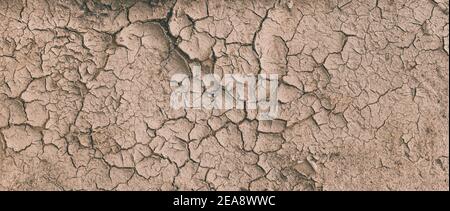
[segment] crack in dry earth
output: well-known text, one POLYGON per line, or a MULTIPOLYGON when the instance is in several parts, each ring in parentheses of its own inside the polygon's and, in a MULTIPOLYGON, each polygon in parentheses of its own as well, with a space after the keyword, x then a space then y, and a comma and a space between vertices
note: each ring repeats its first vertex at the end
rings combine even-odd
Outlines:
POLYGON ((449 91, 449 3, 445 0, 334 0, 330 1, 290 0, 241 0, 223 1, 201 0, 168 0, 148 1, 126 0, 0 0, 0 190, 449 190, 449 130, 448 125, 449 91), (194 64, 200 64, 203 72, 221 75, 272 73, 279 74, 279 92, 280 114, 276 120, 257 120, 258 111, 174 109, 170 107, 170 77, 178 72, 189 75, 194 64))

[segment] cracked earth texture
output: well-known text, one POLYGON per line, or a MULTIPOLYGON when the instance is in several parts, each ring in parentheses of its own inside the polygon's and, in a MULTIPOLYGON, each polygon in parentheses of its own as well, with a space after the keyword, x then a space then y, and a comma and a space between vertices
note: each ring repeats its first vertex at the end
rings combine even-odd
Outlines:
POLYGON ((449 74, 449 2, 444 0, 318 0, 257 0, 140 1, 110 0, 1 0, 0 6, 0 190, 449 190, 448 90, 449 74), (270 121, 257 121, 257 111, 229 110, 174 110, 170 108, 170 77, 176 73, 190 73, 193 63, 202 64, 202 71, 222 75, 228 73, 277 73, 280 79, 279 90, 280 113, 277 119, 270 121))

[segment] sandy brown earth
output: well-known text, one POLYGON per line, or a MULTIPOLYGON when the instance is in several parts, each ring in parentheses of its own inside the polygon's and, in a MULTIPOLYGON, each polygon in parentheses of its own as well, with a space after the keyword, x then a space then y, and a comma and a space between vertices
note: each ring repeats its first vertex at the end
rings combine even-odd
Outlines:
POLYGON ((174 1, 96 0, 0 0, 0 190, 411 190, 449 190, 449 3, 445 0, 278 0, 223 0, 174 1), (279 97, 280 112, 277 120, 261 121, 255 118, 256 113, 243 110, 174 110, 169 105, 171 76, 176 73, 190 73, 193 63, 201 63, 203 72, 224 73, 275 73, 280 75, 279 97))

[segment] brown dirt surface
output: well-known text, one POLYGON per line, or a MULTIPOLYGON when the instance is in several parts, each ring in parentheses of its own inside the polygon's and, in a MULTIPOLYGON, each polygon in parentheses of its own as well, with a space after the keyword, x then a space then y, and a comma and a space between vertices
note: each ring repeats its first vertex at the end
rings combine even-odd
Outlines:
POLYGON ((214 0, 9 0, 0 2, 0 190, 449 190, 449 0, 441 0, 214 0), (193 63, 201 64, 202 70, 218 74, 241 73, 249 74, 274 73, 280 75, 279 92, 280 113, 276 120, 257 120, 255 112, 237 110, 171 109, 170 104, 170 77, 176 73, 190 73, 193 63))

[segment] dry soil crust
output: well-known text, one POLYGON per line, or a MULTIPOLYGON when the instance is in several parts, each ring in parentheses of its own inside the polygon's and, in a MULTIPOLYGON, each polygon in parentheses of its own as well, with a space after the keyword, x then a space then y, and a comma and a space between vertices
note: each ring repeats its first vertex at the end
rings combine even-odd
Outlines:
POLYGON ((448 90, 449 74, 449 2, 444 0, 251 0, 146 1, 104 0, 2 0, 0 6, 0 190, 334 190, 449 190, 448 90), (174 73, 189 73, 193 62, 201 63, 203 71, 222 75, 226 73, 276 73, 280 75, 279 98, 281 106, 279 118, 272 121, 258 121, 255 117, 257 113, 238 110, 172 110, 169 105, 170 88, 169 79, 174 73))

